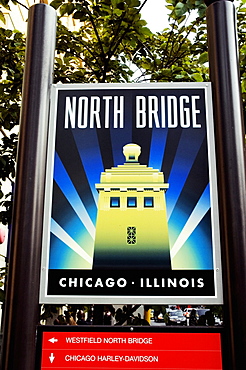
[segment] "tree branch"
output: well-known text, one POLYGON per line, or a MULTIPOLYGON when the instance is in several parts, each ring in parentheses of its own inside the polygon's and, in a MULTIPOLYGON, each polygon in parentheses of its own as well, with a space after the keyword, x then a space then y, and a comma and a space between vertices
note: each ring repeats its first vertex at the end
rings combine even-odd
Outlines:
POLYGON ((88 15, 89 15, 90 20, 95 33, 97 39, 101 50, 103 59, 105 60, 105 54, 102 42, 96 27, 93 16, 92 16, 91 12, 88 7, 85 3, 85 1, 83 1, 88 15))
POLYGON ((5 132, 1 126, 0 128, 0 132, 1 132, 3 136, 8 138, 7 134, 5 132))
POLYGON ((14 1, 14 2, 28 10, 30 9, 28 7, 17 0, 14 1))

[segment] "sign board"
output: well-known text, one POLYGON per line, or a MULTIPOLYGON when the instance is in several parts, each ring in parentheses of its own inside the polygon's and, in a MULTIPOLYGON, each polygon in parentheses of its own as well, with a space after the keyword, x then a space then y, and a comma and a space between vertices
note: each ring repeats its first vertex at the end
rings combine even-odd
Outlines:
POLYGON ((64 327, 50 328, 50 331, 46 331, 46 327, 39 329, 39 343, 41 355, 41 359, 38 368, 42 370, 47 369, 88 369, 93 370, 106 369, 124 369, 128 368, 135 369, 155 369, 196 370, 222 370, 221 343, 221 334, 218 332, 163 332, 163 330, 140 330, 128 327, 124 332, 118 328, 116 330, 103 332, 101 328, 93 328, 93 331, 85 331, 81 327, 76 330, 64 327))
POLYGON ((140 303, 144 304, 183 303, 222 303, 222 293, 215 151, 214 144, 211 87, 209 83, 157 83, 151 84, 121 84, 53 85, 52 92, 47 170, 40 303, 140 303))

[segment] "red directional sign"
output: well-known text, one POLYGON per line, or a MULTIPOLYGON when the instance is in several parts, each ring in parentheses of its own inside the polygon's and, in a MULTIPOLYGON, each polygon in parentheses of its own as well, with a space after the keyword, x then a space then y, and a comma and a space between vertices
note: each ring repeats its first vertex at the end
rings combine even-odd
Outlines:
POLYGON ((222 370, 220 333, 160 333, 146 332, 142 333, 102 332, 67 332, 55 331, 53 332, 43 332, 42 347, 41 370, 52 369, 88 369, 92 370, 109 369, 148 369, 203 370, 222 370))

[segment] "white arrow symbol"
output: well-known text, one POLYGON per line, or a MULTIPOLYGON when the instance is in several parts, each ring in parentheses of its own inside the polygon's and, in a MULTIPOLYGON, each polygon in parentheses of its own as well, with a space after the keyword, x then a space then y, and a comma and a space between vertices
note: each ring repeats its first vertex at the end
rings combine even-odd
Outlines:
POLYGON ((53 343, 58 342, 58 339, 57 339, 53 337, 54 338, 49 339, 48 341, 52 342, 53 343))
POLYGON ((49 358, 51 363, 53 363, 53 362, 55 358, 54 354, 52 352, 49 358))

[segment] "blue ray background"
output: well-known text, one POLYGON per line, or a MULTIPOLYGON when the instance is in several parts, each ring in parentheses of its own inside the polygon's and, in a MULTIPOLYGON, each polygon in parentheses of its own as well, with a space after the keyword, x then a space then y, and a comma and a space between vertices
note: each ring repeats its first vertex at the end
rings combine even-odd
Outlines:
MULTIPOLYGON (((100 173, 106 169, 124 163, 124 157, 122 153, 122 147, 127 144, 133 142, 140 145, 142 149, 139 162, 162 171, 169 186, 166 197, 170 247, 171 251, 179 236, 188 224, 195 208, 200 216, 193 229, 190 225, 192 232, 181 244, 172 259, 172 267, 176 269, 213 269, 213 258, 208 163, 206 128, 206 116, 203 89, 191 89, 185 92, 187 96, 200 95, 199 105, 202 128, 198 129, 188 128, 150 128, 136 129, 135 124, 135 107, 134 103, 136 95, 148 96, 148 94, 159 96, 163 95, 163 91, 158 89, 148 90, 133 89, 132 90, 112 90, 91 90, 59 91, 57 118, 56 144, 55 148, 52 211, 52 218, 65 232, 67 236, 72 238, 77 246, 87 253, 89 257, 93 258, 94 239, 96 220, 98 195, 95 188, 95 183, 100 183, 100 173), (105 96, 124 95, 125 105, 124 129, 119 128, 81 129, 77 128, 69 129, 64 129, 64 111, 65 99, 67 95, 74 96, 105 96)), ((69 269, 78 268, 87 269, 92 267, 76 252, 69 245, 68 239, 60 238, 51 223, 51 231, 49 265, 49 269, 69 269)), ((183 96, 185 91, 179 90, 165 90, 165 95, 183 96)))

